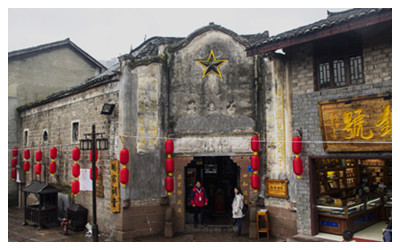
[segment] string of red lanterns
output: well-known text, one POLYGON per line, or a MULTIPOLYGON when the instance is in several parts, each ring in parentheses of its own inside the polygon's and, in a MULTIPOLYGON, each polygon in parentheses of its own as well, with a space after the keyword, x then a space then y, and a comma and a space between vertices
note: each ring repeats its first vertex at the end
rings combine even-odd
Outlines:
POLYGON ((303 172, 303 163, 301 159, 300 157, 299 159, 299 155, 302 151, 302 138, 298 136, 295 136, 292 140, 292 150, 295 155, 295 157, 293 160, 293 170, 296 175, 298 179, 300 179, 303 172))
POLYGON ((56 147, 52 147, 51 149, 50 147, 50 157, 51 161, 49 165, 49 171, 52 177, 53 176, 54 176, 55 171, 56 173, 56 168, 57 166, 55 160, 57 156, 57 149, 56 147))
POLYGON ((260 187, 260 178, 258 174, 258 171, 260 167, 260 159, 258 155, 258 151, 260 150, 260 142, 258 136, 253 136, 251 139, 251 148, 253 152, 254 152, 252 157, 251 158, 251 167, 254 172, 253 173, 251 176, 251 186, 254 190, 255 193, 259 191, 258 190, 260 187))
POLYGON ((42 161, 42 151, 38 150, 35 155, 35 159, 37 163, 34 170, 37 177, 39 177, 39 174, 40 176, 42 170, 42 166, 40 162, 42 161))
POLYGON ((16 147, 14 147, 12 151, 13 158, 11 162, 12 169, 11 172, 11 176, 12 180, 14 180, 15 182, 17 174, 16 167, 18 163, 17 159, 18 153, 18 148, 16 147))
POLYGON ((165 143, 165 153, 167 154, 167 158, 165 161, 165 168, 168 175, 165 179, 165 188, 169 196, 170 194, 171 196, 171 192, 173 192, 174 188, 174 181, 172 175, 172 174, 174 171, 174 160, 171 155, 173 154, 174 150, 174 144, 172 140, 171 139, 167 139, 165 143))
POLYGON ((30 168, 30 160, 29 162, 30 156, 30 151, 29 149, 25 149, 24 152, 24 160, 25 158, 24 165, 24 170, 26 174, 29 172, 30 168))
POLYGON ((121 182, 123 187, 125 187, 129 180, 129 172, 128 168, 126 168, 127 163, 128 165, 129 159, 129 150, 125 148, 123 148, 120 152, 120 163, 122 164, 122 168, 120 171, 120 182, 121 182))
POLYGON ((80 184, 78 178, 80 175, 80 166, 77 162, 80 158, 80 149, 77 147, 75 147, 72 151, 72 158, 74 162, 74 163, 72 167, 72 173, 75 178, 71 185, 71 191, 76 197, 80 190, 80 184))

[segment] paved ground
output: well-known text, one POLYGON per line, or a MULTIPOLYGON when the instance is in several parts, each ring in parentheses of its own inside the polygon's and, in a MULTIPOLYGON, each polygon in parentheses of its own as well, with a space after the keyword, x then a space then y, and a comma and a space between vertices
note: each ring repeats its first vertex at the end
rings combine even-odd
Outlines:
MULTIPOLYGON (((93 238, 85 236, 85 231, 79 232, 74 232, 69 229, 69 236, 62 235, 62 228, 59 226, 38 230, 34 225, 23 226, 24 213, 22 208, 8 208, 8 241, 11 242, 91 242, 93 238)), ((259 239, 261 240, 253 239, 249 239, 247 235, 235 237, 233 232, 221 232, 219 233, 177 233, 171 238, 166 238, 162 235, 146 236, 133 239, 132 242, 272 242, 283 241, 282 239, 270 238, 268 241, 265 236, 259 239)), ((113 241, 108 235, 100 234, 99 241, 113 241)))

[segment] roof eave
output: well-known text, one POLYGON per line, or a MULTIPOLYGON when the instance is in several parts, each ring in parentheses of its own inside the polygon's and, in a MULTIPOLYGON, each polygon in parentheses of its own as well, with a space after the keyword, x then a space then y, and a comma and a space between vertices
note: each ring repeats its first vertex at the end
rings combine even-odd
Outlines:
POLYGON ((304 35, 300 37, 295 37, 271 43, 266 44, 252 48, 248 48, 246 52, 247 56, 252 56, 269 52, 274 51, 278 49, 285 48, 304 43, 342 33, 358 29, 392 20, 392 12, 388 12, 378 15, 373 15, 361 18, 355 20, 340 24, 312 33, 308 35, 304 35))

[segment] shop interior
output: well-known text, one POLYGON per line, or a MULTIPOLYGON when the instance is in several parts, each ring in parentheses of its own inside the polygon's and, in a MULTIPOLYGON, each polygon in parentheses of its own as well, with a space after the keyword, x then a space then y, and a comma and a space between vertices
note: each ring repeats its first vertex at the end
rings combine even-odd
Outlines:
POLYGON ((311 159, 311 169, 313 178, 312 199, 314 211, 313 212, 313 231, 316 236, 340 240, 342 232, 346 229, 351 229, 356 237, 382 241, 382 231, 387 225, 391 218, 392 204, 392 162, 391 157, 361 158, 324 158, 320 157, 311 159))

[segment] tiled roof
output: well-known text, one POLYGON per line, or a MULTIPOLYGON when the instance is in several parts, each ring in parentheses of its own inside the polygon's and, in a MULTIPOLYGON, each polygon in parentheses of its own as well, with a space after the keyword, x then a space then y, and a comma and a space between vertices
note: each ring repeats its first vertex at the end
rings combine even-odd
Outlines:
POLYGON ((391 11, 391 9, 375 8, 359 8, 355 9, 352 9, 341 12, 328 12, 328 17, 319 21, 294 29, 290 30, 268 38, 260 39, 252 43, 247 50, 251 50, 256 48, 270 44, 277 43, 285 40, 294 39, 312 34, 329 28, 338 25, 342 24, 365 17, 370 16, 377 14, 391 11))
POLYGON ((159 51, 159 47, 163 45, 171 45, 179 42, 183 40, 185 38, 171 37, 152 37, 143 42, 143 43, 136 48, 131 51, 130 54, 135 59, 142 59, 150 57, 158 56, 159 51))
POLYGON ((76 86, 69 88, 65 90, 54 93, 48 96, 41 100, 21 106, 16 109, 21 112, 22 111, 42 105, 56 100, 65 97, 78 93, 95 86, 97 84, 107 80, 111 80, 114 77, 119 73, 119 63, 117 63, 101 74, 92 78, 85 82, 76 86))
POLYGON ((69 46, 76 50, 78 52, 89 61, 93 64, 102 69, 102 71, 106 70, 107 68, 91 56, 86 52, 80 48, 75 44, 68 38, 67 39, 50 43, 37 46, 23 49, 14 51, 8 52, 8 59, 11 60, 17 59, 21 57, 24 57, 29 56, 35 53, 38 53, 53 49, 59 48, 65 46, 69 46))

